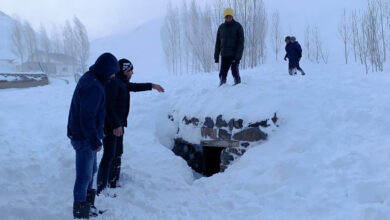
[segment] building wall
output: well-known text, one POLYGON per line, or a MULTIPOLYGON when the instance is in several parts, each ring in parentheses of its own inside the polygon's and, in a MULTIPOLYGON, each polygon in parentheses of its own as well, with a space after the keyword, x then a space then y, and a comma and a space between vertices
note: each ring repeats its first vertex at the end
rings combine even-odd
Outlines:
POLYGON ((17 70, 16 65, 12 65, 14 64, 7 62, 9 61, 0 61, 0 72, 16 72, 17 70))

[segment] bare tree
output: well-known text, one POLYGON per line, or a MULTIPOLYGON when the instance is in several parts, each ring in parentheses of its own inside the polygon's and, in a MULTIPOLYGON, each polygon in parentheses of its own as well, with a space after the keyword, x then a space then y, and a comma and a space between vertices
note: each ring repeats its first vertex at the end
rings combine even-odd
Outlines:
POLYGON ((339 25, 338 30, 339 35, 343 43, 344 47, 344 51, 345 63, 348 64, 348 54, 349 56, 348 49, 348 45, 350 38, 350 30, 348 27, 347 18, 347 14, 346 9, 344 9, 342 19, 339 25))
POLYGON ((63 35, 61 31, 62 28, 58 27, 57 25, 53 25, 51 29, 50 36, 52 48, 52 52, 57 53, 62 53, 64 52, 63 39, 62 40, 63 35))
POLYGON ((13 24, 12 35, 11 33, 12 45, 12 50, 11 48, 12 53, 20 59, 21 64, 25 61, 26 53, 26 48, 25 50, 26 45, 24 36, 23 31, 24 33, 23 27, 20 22, 20 21, 16 19, 13 24))
POLYGON ((387 31, 386 24, 387 26, 390 19, 389 3, 382 0, 367 0, 367 7, 360 12, 359 14, 354 10, 351 15, 350 29, 353 36, 350 41, 354 49, 355 61, 358 54, 359 55, 360 61, 365 67, 366 73, 368 73, 370 66, 372 71, 383 71, 384 63, 386 59, 387 51, 386 39, 387 31))
POLYGON ((81 72, 85 72, 87 69, 87 62, 89 57, 90 49, 90 45, 88 35, 86 28, 82 22, 76 17, 74 17, 74 34, 76 46, 76 53, 81 72))
POLYGON ((369 33, 368 27, 368 23, 366 17, 363 17, 360 23, 361 33, 359 37, 359 50, 361 50, 361 58, 365 67, 366 74, 368 74, 368 52, 368 47, 369 43, 367 43, 368 39, 368 31, 369 33))
POLYGON ((38 61, 36 56, 37 52, 37 40, 36 33, 28 21, 25 21, 23 26, 24 32, 24 36, 26 44, 27 52, 29 58, 28 59, 32 61, 38 61))
POLYGON ((177 74, 180 67, 178 61, 178 57, 181 56, 179 48, 180 36, 177 35, 180 34, 179 16, 177 9, 176 11, 170 3, 168 5, 168 10, 164 25, 161 31, 162 40, 163 42, 163 46, 166 57, 170 71, 174 74, 177 74))
POLYGON ((354 59, 356 63, 357 62, 358 44, 359 29, 358 24, 358 20, 357 13, 358 12, 354 11, 351 13, 350 22, 350 27, 351 35, 350 42, 352 46, 354 55, 354 59))
POLYGON ((365 23, 364 21, 366 31, 365 32, 367 35, 367 46, 369 54, 372 71, 383 71, 383 69, 384 57, 381 55, 383 54, 381 49, 380 46, 381 45, 379 33, 380 24, 378 16, 378 7, 375 3, 370 0, 368 0, 368 8, 365 17, 365 23))
POLYGON ((65 25, 63 28, 62 35, 63 33, 63 52, 67 55, 71 57, 76 57, 77 55, 77 41, 75 33, 72 26, 69 21, 66 21, 65 25))
POLYGON ((379 30, 380 33, 379 33, 382 45, 383 61, 385 62, 386 60, 386 49, 387 51, 386 44, 386 37, 385 30, 386 14, 388 9, 386 8, 388 3, 388 1, 386 2, 383 0, 376 0, 377 10, 378 16, 379 22, 378 20, 379 30))
POLYGON ((323 62, 323 63, 327 64, 329 59, 329 51, 324 48, 324 46, 319 29, 317 26, 312 27, 308 25, 306 28, 305 33, 305 44, 304 42, 307 59, 313 62, 319 63, 323 62))
POLYGON ((312 56, 312 37, 311 28, 309 24, 307 27, 306 25, 304 36, 304 42, 306 54, 308 60, 313 61, 312 56))
POLYGON ((42 52, 38 60, 42 62, 46 62, 49 63, 50 61, 51 43, 50 39, 49 38, 45 27, 41 23, 39 34, 39 47, 42 52))
POLYGON ((280 23, 280 15, 278 11, 274 11, 272 15, 271 28, 271 43, 273 47, 273 50, 275 53, 276 60, 278 60, 278 56, 283 44, 283 40, 281 28, 280 23))

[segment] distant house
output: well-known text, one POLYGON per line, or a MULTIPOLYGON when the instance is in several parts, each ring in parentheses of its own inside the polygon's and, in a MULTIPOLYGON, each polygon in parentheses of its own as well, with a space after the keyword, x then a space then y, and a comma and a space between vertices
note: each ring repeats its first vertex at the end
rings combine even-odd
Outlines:
POLYGON ((19 70, 25 72, 43 72, 49 75, 63 76, 68 75, 73 75, 76 73, 80 73, 81 71, 76 59, 70 56, 64 54, 58 53, 51 53, 47 55, 43 55, 43 52, 36 52, 33 57, 41 57, 43 61, 37 61, 34 59, 30 59, 26 62, 20 65, 19 70))
POLYGON ((0 57, 0 73, 1 71, 4 72, 13 72, 17 71, 16 64, 15 60, 13 59, 1 59, 0 57))

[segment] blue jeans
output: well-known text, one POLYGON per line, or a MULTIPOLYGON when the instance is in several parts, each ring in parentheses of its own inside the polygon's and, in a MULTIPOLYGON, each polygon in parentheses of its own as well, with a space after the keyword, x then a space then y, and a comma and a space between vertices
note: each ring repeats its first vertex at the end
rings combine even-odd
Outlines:
POLYGON ((86 202, 87 191, 92 189, 93 183, 93 177, 97 170, 97 166, 96 157, 97 153, 92 150, 88 141, 84 140, 71 140, 71 143, 76 152, 76 178, 74 188, 74 202, 86 202))

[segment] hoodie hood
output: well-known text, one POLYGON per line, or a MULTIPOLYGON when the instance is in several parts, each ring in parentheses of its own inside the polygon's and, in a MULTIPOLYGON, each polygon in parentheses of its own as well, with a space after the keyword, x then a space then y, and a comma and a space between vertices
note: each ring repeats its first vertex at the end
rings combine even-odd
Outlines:
POLYGON ((100 79, 104 80, 108 79, 111 75, 117 73, 119 70, 119 66, 118 61, 115 56, 110 53, 104 53, 96 60, 95 64, 91 66, 89 70, 93 72, 100 79))

